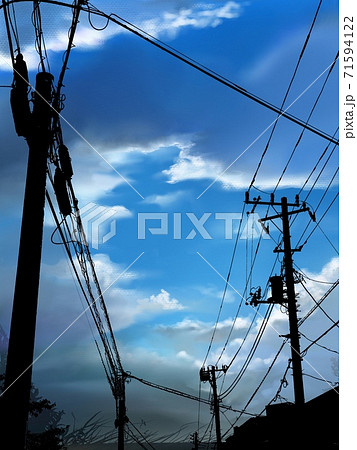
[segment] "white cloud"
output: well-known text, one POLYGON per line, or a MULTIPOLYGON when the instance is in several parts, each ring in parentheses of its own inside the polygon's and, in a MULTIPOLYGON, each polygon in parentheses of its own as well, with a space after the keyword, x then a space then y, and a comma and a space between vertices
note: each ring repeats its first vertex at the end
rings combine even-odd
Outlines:
MULTIPOLYGON (((188 148, 180 151, 179 155, 176 162, 162 173, 168 177, 167 183, 174 184, 181 182, 191 180, 210 180, 215 181, 220 184, 226 190, 234 190, 245 189, 249 186, 251 179, 251 174, 246 172, 235 171, 230 168, 227 170, 228 165, 224 165, 221 161, 207 158, 200 155, 193 155, 188 148)), ((280 184, 280 187, 300 187, 305 182, 306 176, 292 176, 286 175, 280 184)), ((269 189, 275 187, 277 180, 274 176, 266 177, 262 176, 256 184, 256 186, 262 189, 269 189)))
MULTIPOLYGON (((95 268, 110 316, 112 325, 114 330, 119 330, 124 329, 140 321, 149 319, 157 315, 177 312, 186 308, 165 289, 161 289, 159 293, 149 295, 145 292, 130 288, 124 287, 136 280, 141 279, 146 275, 133 269, 127 270, 127 266, 113 262, 107 254, 101 253, 93 256, 95 268)), ((65 259, 61 259, 55 264, 43 264, 43 278, 45 285, 44 292, 52 288, 56 284, 61 285, 63 293, 72 291, 75 282, 69 262, 65 259)), ((79 275, 81 272, 78 263, 74 261, 79 275)), ((95 298, 97 296, 94 284, 92 287, 95 298)), ((63 296, 68 297, 74 295, 68 293, 63 296)), ((57 299, 52 296, 55 302, 57 299)), ((49 307, 53 309, 53 304, 49 307)))
MULTIPOLYGON (((142 278, 143 275, 131 269, 127 271, 125 265, 113 262, 107 254, 102 253, 98 253, 92 256, 98 278, 103 290, 110 285, 118 278, 118 284, 125 282, 128 282, 142 278)), ((66 282, 73 279, 72 274, 72 269, 67 259, 61 259, 55 264, 49 264, 43 263, 43 272, 45 277, 57 278, 57 280, 66 282)), ((79 273, 81 272, 78 264, 75 259, 74 262, 79 273)))
POLYGON ((107 195, 120 185, 125 183, 124 179, 118 175, 108 166, 107 174, 103 171, 88 170, 79 172, 75 177, 76 194, 80 202, 80 206, 84 206, 87 202, 94 202, 107 195), (112 174, 108 172, 112 170, 112 174))
MULTIPOLYGON (((74 171, 74 178, 76 195, 80 202, 78 206, 82 207, 91 202, 99 202, 118 187, 128 182, 135 188, 136 184, 136 180, 131 178, 126 172, 125 168, 134 166, 135 159, 144 157, 142 155, 149 154, 163 149, 172 148, 182 150, 187 150, 192 147, 192 136, 184 134, 182 135, 175 135, 163 136, 144 143, 135 143, 135 136, 132 144, 126 144, 110 147, 105 147, 102 143, 94 144, 95 151, 82 141, 78 140, 73 143, 71 147, 72 163, 74 171)), ((173 194, 158 196, 151 196, 145 199, 147 203, 161 204, 164 206, 178 199, 183 194, 183 190, 173 194)), ((125 207, 119 206, 118 212, 122 212, 121 218, 131 215, 125 207), (121 208, 125 208, 125 210, 120 211, 121 208)))
MULTIPOLYGON (((208 341, 211 337, 215 325, 211 322, 206 322, 186 318, 172 325, 158 325, 157 329, 159 333, 169 336, 175 339, 186 340, 189 342, 193 340, 203 342, 208 341)), ((243 332, 249 327, 249 319, 238 317, 233 326, 233 319, 229 318, 218 322, 216 329, 215 337, 217 341, 221 341, 226 338, 232 327, 235 332, 243 332)))
MULTIPOLYGON (((222 24, 224 20, 235 19, 241 15, 241 5, 233 1, 229 1, 220 6, 213 3, 193 4, 184 8, 177 9, 176 5, 168 3, 164 5, 164 11, 161 4, 158 9, 140 4, 140 11, 136 9, 136 5, 130 6, 124 19, 130 19, 138 27, 148 33, 160 37, 175 37, 179 31, 188 27, 199 29, 216 27, 222 24)), ((47 10, 51 9, 52 14, 46 14, 46 26, 44 36, 46 40, 46 48, 49 56, 54 52, 62 52, 66 50, 68 43, 68 32, 71 22, 71 17, 68 9, 45 5, 47 10)), ((126 32, 125 28, 110 22, 105 29, 98 31, 91 27, 83 13, 76 32, 74 42, 77 50, 86 50, 104 45, 107 40, 116 35, 126 32)), ((28 45, 27 42, 33 42, 33 30, 26 25, 25 31, 21 36, 23 53, 29 69, 37 69, 39 58, 33 45, 28 45)), ((0 69, 11 70, 11 62, 6 49, 0 53, 3 57, 0 61, 0 69)), ((112 1, 107 5, 104 1, 100 9, 109 14, 114 12, 122 16, 122 7, 118 10, 114 9, 112 1)), ((99 29, 105 25, 106 19, 91 15, 91 20, 99 29)), ((30 10, 26 11, 22 10, 22 14, 17 17, 20 24, 26 21, 26 15, 32 14, 30 10)))
MULTIPOLYGON (((213 285, 210 285, 206 286, 197 286, 197 290, 199 291, 201 295, 205 297, 205 298, 210 297, 221 300, 222 299, 223 291, 222 289, 219 289, 213 285)), ((225 303, 232 303, 236 300, 237 296, 240 298, 235 292, 231 290, 227 290, 225 294, 225 300, 224 298, 225 303)))
POLYGON ((175 12, 164 12, 161 17, 155 19, 149 19, 143 22, 142 27, 143 29, 151 34, 155 33, 157 37, 161 34, 166 34, 171 37, 175 37, 180 30, 186 27, 190 27, 198 29, 208 28, 206 27, 214 28, 222 24, 223 21, 227 19, 233 19, 239 17, 241 13, 241 5, 233 1, 229 1, 220 6, 216 6, 213 4, 195 4, 189 8, 182 8, 175 12))
POLYGON ((150 311, 158 311, 163 310, 178 311, 184 309, 184 306, 176 299, 171 297, 169 293, 163 289, 161 289, 160 293, 156 295, 152 295, 148 298, 140 299, 137 301, 140 310, 145 311, 149 310, 150 311))
POLYGON ((183 191, 177 191, 171 193, 165 194, 159 195, 161 194, 152 195, 145 198, 144 203, 151 204, 156 204, 160 206, 165 207, 173 204, 185 196, 185 192, 183 191))

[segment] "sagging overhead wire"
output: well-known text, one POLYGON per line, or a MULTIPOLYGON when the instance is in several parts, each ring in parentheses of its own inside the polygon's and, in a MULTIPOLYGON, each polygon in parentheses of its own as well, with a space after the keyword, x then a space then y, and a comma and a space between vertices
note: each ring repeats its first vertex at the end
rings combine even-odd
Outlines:
POLYGON ((322 308, 321 304, 318 303, 310 292, 305 285, 303 281, 300 283, 303 288, 305 291, 313 301, 315 304, 332 323, 335 323, 335 320, 331 318, 329 314, 322 308))
MULTIPOLYGON (((311 109, 307 119, 306 122, 308 123, 310 120, 313 113, 326 86, 328 80, 330 76, 338 58, 338 52, 329 70, 325 79, 318 95, 311 109)), ((288 167, 298 147, 305 132, 305 129, 302 129, 300 134, 291 153, 285 166, 283 170, 273 191, 273 193, 275 193, 282 179, 285 174, 288 167)))
POLYGON ((306 373, 303 372, 302 376, 306 376, 316 380, 321 381, 325 383, 327 383, 331 386, 338 386, 338 381, 336 382, 329 381, 323 378, 317 377, 313 375, 306 373))
POLYGON ((141 447, 145 450, 149 450, 148 449, 135 435, 131 429, 127 426, 125 432, 129 437, 141 447))
POLYGON ((276 393, 274 396, 264 408, 258 415, 259 416, 261 416, 265 410, 267 405, 268 406, 271 405, 273 403, 280 397, 280 393, 283 388, 283 387, 287 387, 288 383, 287 379, 286 378, 288 372, 291 368, 292 361, 293 360, 289 359, 287 367, 280 381, 280 384, 276 393))
MULTIPOLYGON (((60 74, 58 79, 57 88, 54 95, 53 104, 54 110, 59 113, 61 110, 60 104, 61 88, 64 86, 63 83, 66 71, 68 67, 68 63, 71 50, 74 46, 73 42, 79 21, 79 17, 81 9, 81 5, 83 4, 83 0, 75 0, 73 4, 73 9, 72 20, 71 25, 69 30, 68 43, 67 48, 64 55, 64 59, 60 74)), ((58 121, 59 119, 58 115, 57 117, 58 121)))
POLYGON ((337 140, 313 126, 297 118, 281 108, 279 108, 268 102, 249 92, 245 89, 233 82, 211 70, 181 53, 173 49, 162 42, 143 31, 116 15, 108 15, 96 10, 97 14, 107 18, 122 27, 128 30, 169 54, 217 81, 224 85, 245 96, 259 104, 273 111, 304 128, 305 128, 323 138, 338 144, 337 140))
MULTIPOLYGON (((237 357, 243 346, 246 340, 255 321, 258 314, 262 317, 259 312, 260 308, 260 304, 256 310, 255 308, 255 313, 247 330, 242 342, 235 353, 227 367, 230 368, 237 357)), ((224 353, 227 348, 228 344, 233 332, 235 324, 238 318, 243 299, 242 299, 239 305, 233 322, 226 340, 216 364, 217 366, 224 353)), ((243 297, 247 296, 246 295, 249 280, 251 279, 254 266, 257 256, 259 248, 260 243, 262 238, 262 233, 260 236, 250 270, 246 283, 245 288, 243 293, 243 297)), ((277 255, 270 273, 270 276, 272 276, 276 265, 278 261, 278 255, 277 255)), ((267 282, 263 294, 263 298, 266 294, 268 289, 268 282, 267 282)))
POLYGON ((153 446, 141 432, 134 424, 130 419, 128 422, 148 445, 152 450, 155 450, 155 446, 154 448, 153 446))
MULTIPOLYGON (((318 159, 315 165, 305 181, 299 191, 298 194, 300 196, 302 192, 310 180, 310 179, 320 163, 327 152, 331 144, 331 142, 329 142, 318 159)), ((307 201, 308 197, 315 186, 322 173, 331 157, 337 147, 338 146, 334 145, 322 168, 319 173, 310 190, 308 194, 303 201, 307 201)), ((338 132, 339 128, 338 126, 333 135, 334 137, 338 132)), ((295 216, 294 219, 295 220, 297 216, 295 216)))
MULTIPOLYGON (((287 89, 280 107, 281 111, 283 109, 295 78, 299 67, 307 46, 319 12, 321 6, 322 0, 320 1, 317 8, 311 25, 308 33, 305 40, 297 62, 291 78, 287 89)), ((265 156, 268 150, 273 136, 279 120, 281 115, 279 115, 272 128, 265 147, 257 166, 256 170, 253 176, 252 180, 248 189, 248 193, 255 182, 257 175, 260 169, 265 156)))
POLYGON ((288 339, 285 339, 278 350, 270 365, 259 384, 243 408, 242 412, 233 423, 232 425, 231 423, 231 428, 226 431, 222 438, 228 434, 229 432, 235 425, 240 419, 258 392, 268 376, 276 362, 279 356, 285 345, 288 341, 288 339))
POLYGON ((268 321, 272 312, 274 305, 270 305, 267 309, 260 328, 258 333, 251 348, 249 352, 246 360, 239 372, 231 384, 220 396, 221 399, 223 399, 229 395, 235 388, 239 382, 242 378, 254 355, 258 347, 267 326, 268 321))
MULTIPOLYGON (((240 220, 233 249, 233 251, 225 284, 221 302, 220 305, 219 310, 215 324, 209 344, 204 360, 202 364, 202 368, 206 362, 211 349, 219 321, 221 313, 225 299, 233 266, 234 261, 238 243, 240 237, 242 222, 242 220, 240 220)), ((223 349, 222 353, 217 362, 218 363, 224 351, 223 349)), ((243 215, 245 206, 244 204, 242 215, 243 215)), ((241 305, 243 299, 241 299, 240 304, 241 305)), ((239 312, 240 307, 239 306, 238 311, 237 316, 239 312)), ((243 292, 243 296, 245 295, 243 292)))
POLYGON ((306 275, 306 273, 302 271, 302 269, 295 263, 293 264, 297 267, 298 271, 302 277, 316 283, 321 284, 334 285, 335 283, 336 282, 332 282, 323 280, 317 280, 306 275))
POLYGON ((9 4, 3 0, 2 1, 2 7, 4 11, 4 17, 7 36, 10 54, 12 64, 13 67, 15 63, 15 53, 13 45, 13 40, 11 32, 11 22, 10 17, 9 4))
MULTIPOLYGON (((317 18, 322 2, 322 0, 320 0, 311 25, 300 54, 292 76, 280 108, 283 109, 290 91, 308 43, 317 18)), ((217 325, 218 320, 220 316, 227 287, 229 280, 236 251, 237 244, 240 233, 240 228, 238 231, 230 265, 227 277, 227 281, 225 287, 222 300, 220 307, 218 316, 211 340, 203 365, 204 365, 211 347, 217 325)), ((255 181, 263 160, 267 152, 278 122, 278 119, 274 124, 269 137, 265 148, 251 182, 248 191, 253 187, 255 181)), ((338 53, 328 72, 318 96, 311 110, 306 123, 308 123, 322 94, 328 80, 338 57, 338 53)), ((299 138, 285 167, 275 187, 274 192, 275 192, 286 170, 297 147, 300 142, 305 130, 304 128, 301 133, 299 138)), ((223 348, 223 350, 218 360, 219 361, 227 345, 227 341, 223 348)), ((246 285, 245 292, 247 287, 246 285)))
POLYGON ((35 47, 38 54, 40 58, 40 62, 39 65, 44 73, 46 71, 45 60, 47 65, 47 71, 50 72, 50 70, 45 41, 42 28, 42 22, 40 6, 40 0, 34 0, 33 2, 32 23, 34 27, 35 33, 35 47))
MULTIPOLYGON (((130 379, 134 379, 145 385, 161 390, 165 392, 180 396, 186 398, 203 403, 211 405, 211 400, 200 397, 180 391, 176 389, 165 386, 160 385, 138 377, 133 375, 130 373, 125 373, 125 377, 130 379)), ((223 404, 219 406, 226 410, 228 410, 241 413, 242 411, 223 404)), ((251 416, 255 416, 256 414, 246 413, 251 416)))
MULTIPOLYGON (((254 258, 252 260, 251 267, 249 273, 246 278, 245 286, 242 297, 240 301, 233 321, 231 327, 224 345, 216 363, 217 366, 227 348, 230 339, 240 312, 242 305, 247 293, 249 281, 251 280, 253 269, 258 252, 260 244, 262 236, 263 229, 260 234, 254 258)), ((240 239, 241 235, 241 226, 242 222, 241 220, 239 228, 237 232, 236 240, 233 253, 230 267, 229 276, 231 272, 236 252, 238 240, 240 239)), ((229 278, 227 277, 225 289, 226 291, 226 287, 229 283, 229 278)), ((251 323, 251 327, 255 319, 257 311, 251 323)), ((243 212, 244 212, 245 205, 244 203, 243 212)), ((227 367, 229 368, 232 363, 227 367)), ((245 241, 248 242, 248 239, 245 241)))
POLYGON ((298 326, 300 327, 321 304, 334 290, 339 284, 339 280, 336 280, 334 284, 329 288, 321 298, 305 315, 305 316, 298 321, 298 326))
MULTIPOLYGON (((337 199, 339 195, 338 191, 326 209, 323 214, 318 221, 317 221, 315 226, 310 233, 303 243, 301 247, 301 248, 305 246, 309 240, 312 235, 319 226, 321 222, 324 218, 329 210, 337 199)), ((307 229, 307 227, 306 227, 297 244, 298 247, 299 245, 307 229)), ((337 254, 339 254, 338 250, 333 246, 333 248, 337 254)), ((311 222, 310 220, 309 225, 311 222)))
MULTIPOLYGON (((294 116, 288 112, 253 94, 248 91, 237 84, 222 76, 191 58, 187 56, 147 33, 119 16, 115 14, 107 14, 88 3, 80 6, 83 11, 103 17, 127 30, 174 57, 204 74, 235 91, 243 95, 257 103, 298 125, 321 137, 338 145, 338 140, 319 129, 294 116)), ((54 0, 42 0, 42 2, 67 7, 72 7, 69 4, 54 0)), ((7 5, 25 0, 11 0, 6 2, 7 5)))
POLYGON ((302 349, 301 355, 304 357, 307 353, 310 348, 314 345, 321 339, 331 331, 334 327, 338 326, 339 322, 340 321, 336 321, 335 323, 324 332, 317 338, 310 343, 303 351, 302 349))
MULTIPOLYGON (((105 356, 104 360, 102 353, 99 351, 102 363, 106 361, 107 366, 103 364, 105 369, 106 375, 110 374, 110 384, 113 392, 115 392, 117 380, 116 377, 120 375, 123 371, 116 346, 115 339, 111 344, 107 336, 107 333, 104 328, 100 313, 96 305, 97 301, 101 304, 102 309, 106 310, 105 305, 103 306, 103 298, 95 298, 90 285, 84 258, 78 258, 82 244, 76 246, 74 240, 68 241, 62 229, 49 194, 47 191, 46 196, 48 202, 56 224, 56 227, 60 235, 72 267, 76 276, 78 283, 86 301, 87 305, 100 336, 103 346, 105 356), (70 242, 72 244, 75 250, 75 254, 77 255, 78 265, 85 280, 86 290, 84 287, 79 275, 77 267, 74 262, 69 246, 70 242), (115 345, 114 349, 112 349, 112 345, 115 345)), ((113 333, 109 324, 109 334, 113 333)), ((51 176, 49 181, 53 182, 51 176)), ((61 220, 65 223, 65 218, 61 220)), ((96 343, 98 350, 100 349, 96 343)))
POLYGON ((305 334, 300 331, 300 334, 307 340, 314 343, 316 345, 321 348, 333 353, 338 354, 339 354, 339 352, 328 347, 322 345, 318 343, 313 341, 312 339, 308 338, 305 334))

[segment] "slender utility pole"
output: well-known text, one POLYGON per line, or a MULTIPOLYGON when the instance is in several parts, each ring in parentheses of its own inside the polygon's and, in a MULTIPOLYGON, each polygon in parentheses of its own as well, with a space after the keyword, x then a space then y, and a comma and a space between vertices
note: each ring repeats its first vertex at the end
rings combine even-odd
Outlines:
POLYGON ((225 373, 227 370, 227 366, 223 365, 221 369, 219 369, 214 366, 208 366, 206 371, 203 366, 200 370, 200 380, 204 382, 205 381, 209 381, 212 387, 213 395, 213 408, 215 420, 216 434, 217 450, 221 450, 222 445, 221 436, 220 418, 219 405, 220 400, 217 394, 216 371, 222 371, 225 373))
POLYGON ((195 432, 191 435, 193 444, 193 448, 190 450, 198 450, 198 433, 197 431, 195 432))
POLYGON ((300 347, 300 341, 299 337, 298 326, 296 302, 296 298, 294 284, 293 265, 290 236, 289 215, 288 213, 287 198, 282 196, 281 201, 281 213, 283 229, 285 277, 288 301, 288 312, 289 320, 290 338, 292 361, 294 386, 295 404, 297 407, 301 407, 304 403, 304 392, 300 347))
POLYGON ((4 427, 3 442, 8 442, 8 448, 15 450, 23 450, 25 446, 30 395, 38 297, 42 246, 46 177, 47 158, 50 141, 50 130, 51 118, 50 111, 52 75, 48 73, 38 73, 36 80, 36 91, 30 132, 27 138, 29 149, 28 163, 21 231, 11 324, 4 390, 2 397, 2 423, 4 427))

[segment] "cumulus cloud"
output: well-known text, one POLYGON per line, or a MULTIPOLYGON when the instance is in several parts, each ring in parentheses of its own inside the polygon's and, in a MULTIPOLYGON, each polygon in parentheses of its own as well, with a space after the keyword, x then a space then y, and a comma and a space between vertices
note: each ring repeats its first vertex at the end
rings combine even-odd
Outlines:
MULTIPOLYGON (((104 296, 107 307, 111 318, 111 322, 114 330, 122 330, 127 328, 136 323, 150 319, 161 314, 175 313, 185 309, 184 305, 177 299, 173 297, 167 290, 161 289, 158 293, 150 294, 131 287, 132 282, 145 277, 145 274, 133 268, 127 270, 127 266, 113 262, 107 254, 102 253, 93 255, 95 268, 104 296)), ((50 292, 55 283, 62 286, 60 298, 74 296, 68 293, 73 290, 73 280, 72 269, 66 259, 61 259, 55 264, 43 264, 43 292, 50 292)), ((50 294, 56 304, 58 300, 56 295, 50 294)), ((47 309, 53 310, 53 304, 49 306, 44 305, 48 313, 47 309)), ((97 296, 94 284, 92 287, 95 298, 97 296)), ((78 273, 81 273, 78 263, 75 261, 78 273)), ((63 305, 61 300, 61 310, 63 305)))
POLYGON ((138 301, 138 305, 140 310, 158 311, 163 310, 178 311, 184 309, 184 308, 177 299, 171 297, 169 293, 163 289, 161 289, 160 293, 156 295, 152 295, 148 298, 140 299, 138 301))

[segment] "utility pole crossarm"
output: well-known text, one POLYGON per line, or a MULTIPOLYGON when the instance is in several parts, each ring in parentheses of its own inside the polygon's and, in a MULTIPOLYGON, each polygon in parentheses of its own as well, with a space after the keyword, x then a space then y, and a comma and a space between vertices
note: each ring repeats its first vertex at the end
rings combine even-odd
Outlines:
MULTIPOLYGON (((288 211, 287 214, 288 216, 296 214, 303 212, 310 212, 310 208, 306 207, 301 208, 301 209, 293 211, 288 211)), ((277 219, 282 217, 282 214, 277 214, 277 215, 266 217, 263 218, 258 220, 260 222, 277 219)), ((276 204, 273 205, 276 206, 276 204)))

